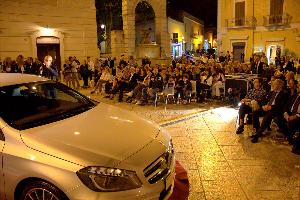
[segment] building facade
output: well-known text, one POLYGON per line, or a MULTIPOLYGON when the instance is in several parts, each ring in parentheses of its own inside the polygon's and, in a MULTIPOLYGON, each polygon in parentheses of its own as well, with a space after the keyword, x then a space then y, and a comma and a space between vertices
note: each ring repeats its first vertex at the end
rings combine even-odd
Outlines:
POLYGON ((300 17, 299 13, 300 7, 300 0, 218 0, 218 40, 217 40, 219 51, 228 51, 233 52, 234 60, 240 60, 243 53, 247 62, 253 53, 265 53, 268 58, 269 63, 274 62, 276 57, 285 56, 300 57, 300 17))
POLYGON ((42 0, 1 0, 0 13, 0 57, 2 60, 6 57, 10 57, 14 60, 20 54, 27 57, 39 58, 41 61, 45 55, 50 54, 58 65, 64 62, 64 59, 70 56, 75 56, 82 61, 86 56, 99 57, 99 50, 97 46, 96 10, 94 0, 42 0))
POLYGON ((180 12, 178 17, 168 17, 168 32, 170 36, 171 40, 171 55, 174 57, 179 57, 187 51, 192 52, 196 52, 199 48, 199 50, 203 48, 204 23, 202 21, 195 17, 185 12, 180 12))

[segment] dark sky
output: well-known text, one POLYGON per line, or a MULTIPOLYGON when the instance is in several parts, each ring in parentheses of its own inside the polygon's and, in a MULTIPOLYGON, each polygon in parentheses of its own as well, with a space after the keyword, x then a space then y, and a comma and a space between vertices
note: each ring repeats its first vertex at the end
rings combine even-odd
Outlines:
POLYGON ((184 10, 197 17, 204 21, 206 27, 207 26, 212 26, 216 27, 217 25, 217 0, 168 0, 168 5, 172 8, 176 10, 184 10))

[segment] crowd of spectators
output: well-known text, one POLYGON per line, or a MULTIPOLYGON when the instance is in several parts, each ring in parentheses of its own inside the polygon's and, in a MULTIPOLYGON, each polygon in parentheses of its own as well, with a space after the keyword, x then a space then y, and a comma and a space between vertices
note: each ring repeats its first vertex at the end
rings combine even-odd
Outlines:
POLYGON ((199 60, 193 60, 183 56, 179 59, 173 59, 169 65, 164 65, 152 64, 150 59, 146 58, 142 60, 142 64, 139 66, 133 57, 126 59, 122 55, 118 62, 115 57, 102 60, 98 59, 92 59, 89 57, 81 63, 74 57, 69 57, 65 62, 62 73, 59 73, 57 69, 52 63, 52 56, 46 56, 43 63, 30 57, 25 60, 23 56, 19 55, 14 62, 11 58, 6 58, 1 66, 0 71, 10 73, 25 73, 45 76, 53 80, 61 80, 74 89, 79 89, 80 85, 80 79, 83 79, 83 88, 92 87, 92 93, 99 93, 104 94, 106 98, 114 99, 117 95, 119 103, 123 101, 134 103, 138 105, 144 105, 151 101, 155 102, 163 95, 165 99, 171 97, 174 102, 188 103, 194 98, 198 103, 203 102, 205 98, 220 99, 235 88, 225 88, 226 76, 232 74, 255 74, 257 75, 253 82, 253 87, 244 96, 241 92, 237 92, 234 97, 240 101, 241 105, 239 109, 239 126, 236 133, 241 134, 244 129, 244 120, 246 113, 249 119, 253 124, 253 129, 255 133, 252 138, 252 142, 256 143, 263 134, 264 130, 268 129, 272 120, 277 124, 279 128, 285 135, 290 143, 294 145, 293 151, 299 154, 300 148, 299 136, 295 133, 299 131, 300 108, 299 107, 300 97, 299 99, 300 86, 295 77, 298 67, 291 58, 277 58, 275 63, 268 64, 268 59, 264 54, 260 55, 254 55, 251 59, 249 63, 242 63, 233 61, 231 54, 228 52, 216 59, 212 55, 208 57, 204 54, 199 60), (264 118, 260 124, 259 120, 260 115, 264 118), (64 74, 60 78, 59 74, 64 74))

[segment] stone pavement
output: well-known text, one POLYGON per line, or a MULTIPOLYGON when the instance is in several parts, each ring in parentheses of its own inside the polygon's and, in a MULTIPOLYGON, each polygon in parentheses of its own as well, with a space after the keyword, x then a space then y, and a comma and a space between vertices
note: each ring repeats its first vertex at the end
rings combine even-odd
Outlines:
MULTIPOLYGON (((281 136, 274 132, 270 133, 257 144, 252 144, 249 138, 251 131, 249 126, 245 131, 244 135, 236 135, 235 132, 237 110, 226 107, 221 107, 217 104, 213 102, 206 104, 178 105, 170 105, 166 106, 162 105, 156 108, 151 105, 142 107, 126 103, 119 103, 101 98, 100 95, 93 95, 91 98, 115 105, 134 112, 143 117, 158 123, 172 135, 177 158, 186 169, 188 173, 190 184, 190 200, 213 199, 268 199, 272 200, 291 199, 300 200, 300 157, 291 153, 291 147, 283 140, 281 136)), ((81 92, 88 94, 87 90, 81 92)))

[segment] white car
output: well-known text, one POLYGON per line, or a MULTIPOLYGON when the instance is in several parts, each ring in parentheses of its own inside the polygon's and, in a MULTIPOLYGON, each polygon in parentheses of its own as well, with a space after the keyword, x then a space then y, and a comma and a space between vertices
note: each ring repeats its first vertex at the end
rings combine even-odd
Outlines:
POLYGON ((171 137, 157 126, 150 122, 142 119, 132 113, 107 104, 95 102, 62 84, 38 76, 17 74, 0 73, 0 199, 33 200, 41 199, 100 200, 168 199, 172 192, 174 183, 174 154, 171 137))

